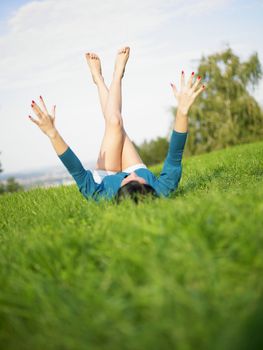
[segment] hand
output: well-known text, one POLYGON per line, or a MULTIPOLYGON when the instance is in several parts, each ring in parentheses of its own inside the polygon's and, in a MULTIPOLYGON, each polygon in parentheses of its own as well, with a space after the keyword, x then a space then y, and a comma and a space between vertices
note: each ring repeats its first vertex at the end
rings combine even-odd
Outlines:
POLYGON ((42 97, 40 95, 40 102, 42 106, 43 110, 43 112, 37 104, 33 100, 31 106, 34 112, 39 119, 40 120, 36 120, 29 116, 29 118, 36 124, 37 124, 42 131, 44 133, 49 137, 51 138, 55 136, 57 132, 54 122, 55 122, 55 112, 56 106, 53 106, 52 114, 50 116, 48 112, 45 104, 42 97))
POLYGON ((173 89, 174 94, 178 102, 178 109, 177 107, 178 112, 184 114, 182 115, 187 115, 188 112, 191 106, 198 95, 205 89, 205 85, 202 85, 202 86, 198 88, 198 86, 201 81, 201 77, 199 75, 193 84, 194 73, 193 71, 187 83, 186 85, 185 82, 185 76, 184 71, 182 71, 181 78, 181 87, 180 91, 177 90, 174 84, 170 83, 173 89))

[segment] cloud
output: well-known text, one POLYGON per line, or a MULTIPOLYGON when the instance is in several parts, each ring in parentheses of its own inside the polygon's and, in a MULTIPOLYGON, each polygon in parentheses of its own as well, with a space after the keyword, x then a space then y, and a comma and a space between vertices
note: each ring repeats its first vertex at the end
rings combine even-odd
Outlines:
POLYGON ((155 40, 149 41, 149 37, 157 36, 158 32, 167 21, 171 21, 178 16, 195 16, 205 12, 210 11, 226 4, 230 0, 212 0, 186 1, 178 0, 165 2, 161 0, 145 0, 141 2, 136 2, 129 0, 119 1, 113 0, 97 2, 86 0, 65 0, 61 1, 49 0, 42 1, 32 1, 19 8, 8 21, 8 31, 0 39, 0 68, 1 74, 0 89, 20 88, 42 84, 64 78, 69 79, 71 75, 72 67, 76 67, 80 56, 83 60, 83 54, 87 49, 107 53, 112 47, 116 48, 122 45, 130 45, 135 42, 138 49, 151 49, 155 44, 155 40), (129 37, 129 43, 125 42, 129 37))
POLYGON ((182 16, 191 17, 198 16, 210 13, 226 6, 233 2, 232 0, 207 0, 193 1, 195 0, 186 1, 182 0, 177 2, 179 3, 175 4, 174 3, 175 10, 174 14, 176 15, 174 16, 182 16))
POLYGON ((126 38, 136 38, 146 32, 152 31, 165 20, 167 14, 155 13, 149 9, 145 12, 150 1, 146 1, 134 7, 130 1, 125 1, 116 6, 118 2, 114 1, 96 3, 89 1, 78 0, 73 2, 68 0, 60 1, 49 0, 40 2, 31 2, 20 8, 8 22, 9 33, 0 39, 0 45, 1 57, 0 61, 1 79, 1 86, 10 87, 20 87, 24 85, 33 84, 37 80, 42 83, 49 80, 51 75, 46 73, 52 71, 54 80, 61 76, 62 70, 67 76, 67 72, 75 61, 75 57, 79 57, 80 53, 83 55, 86 49, 104 51, 112 47, 119 47, 120 42, 125 43, 126 38), (32 76, 33 71, 35 79, 27 79, 32 76))

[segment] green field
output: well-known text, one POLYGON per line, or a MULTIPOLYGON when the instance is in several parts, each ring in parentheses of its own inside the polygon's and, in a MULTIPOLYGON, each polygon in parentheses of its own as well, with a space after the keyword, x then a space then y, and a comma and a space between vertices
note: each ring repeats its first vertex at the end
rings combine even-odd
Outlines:
MULTIPOLYGON (((183 160, 183 176, 179 188, 171 198, 145 202, 137 206, 128 201, 119 206, 110 202, 88 202, 78 191, 76 185, 44 189, 39 188, 29 191, 0 196, 0 350, 49 349, 144 350, 149 349, 208 350, 252 350, 263 349, 262 331, 263 325, 263 142, 234 147, 183 160)), ((160 166, 153 169, 157 174, 160 166)))

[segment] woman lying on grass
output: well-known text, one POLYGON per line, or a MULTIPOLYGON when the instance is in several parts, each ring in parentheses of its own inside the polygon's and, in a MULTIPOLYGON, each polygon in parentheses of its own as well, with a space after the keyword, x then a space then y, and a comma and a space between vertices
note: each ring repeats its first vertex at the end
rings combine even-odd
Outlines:
POLYGON ((158 178, 146 167, 127 134, 123 126, 123 121, 121 112, 122 102, 121 84, 129 54, 131 48, 125 47, 117 53, 113 77, 109 90, 107 87, 102 76, 100 59, 95 53, 87 53, 86 58, 92 74, 93 80, 97 87, 102 110, 105 120, 105 131, 95 170, 85 170, 79 159, 59 134, 55 126, 55 105, 50 116, 43 99, 40 95, 40 106, 33 101, 31 106, 34 112, 39 119, 35 120, 30 115, 29 117, 50 139, 57 154, 76 182, 80 191, 86 199, 91 198, 97 200, 101 198, 110 199, 114 198, 119 202, 122 198, 131 197, 135 202, 144 195, 167 196, 178 187, 182 172, 181 162, 188 131, 188 112, 195 99, 206 86, 199 86, 201 79, 200 75, 193 83, 194 71, 186 83, 183 70, 181 76, 181 87, 180 91, 171 83, 173 92, 178 102, 177 112, 168 152, 161 174, 158 178))

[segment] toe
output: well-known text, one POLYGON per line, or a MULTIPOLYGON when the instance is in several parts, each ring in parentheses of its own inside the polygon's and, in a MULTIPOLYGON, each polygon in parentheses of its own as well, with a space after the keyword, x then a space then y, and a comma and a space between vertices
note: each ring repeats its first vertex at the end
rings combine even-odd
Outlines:
POLYGON ((119 53, 125 53, 125 47, 123 47, 123 48, 119 50, 119 53))

